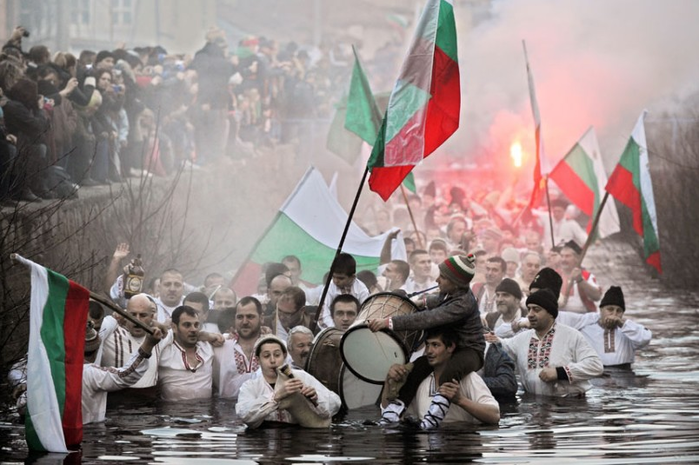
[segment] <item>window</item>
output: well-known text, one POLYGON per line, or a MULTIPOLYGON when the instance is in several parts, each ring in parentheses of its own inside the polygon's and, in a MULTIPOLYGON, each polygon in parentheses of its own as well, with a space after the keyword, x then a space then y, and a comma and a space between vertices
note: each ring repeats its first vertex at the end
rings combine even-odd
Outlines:
POLYGON ((112 24, 116 26, 130 26, 133 21, 133 4, 132 0, 111 0, 111 12, 112 24))
POLYGON ((71 23, 77 25, 87 25, 90 23, 91 15, 90 0, 71 0, 71 23))

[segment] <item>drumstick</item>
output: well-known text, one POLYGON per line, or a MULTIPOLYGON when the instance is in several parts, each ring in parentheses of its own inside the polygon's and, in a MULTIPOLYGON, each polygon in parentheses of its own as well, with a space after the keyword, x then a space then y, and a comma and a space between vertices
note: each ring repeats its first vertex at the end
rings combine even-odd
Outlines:
POLYGON ((438 288, 439 286, 437 285, 432 287, 431 287, 421 291, 417 291, 407 295, 406 297, 409 298, 431 291, 438 288))

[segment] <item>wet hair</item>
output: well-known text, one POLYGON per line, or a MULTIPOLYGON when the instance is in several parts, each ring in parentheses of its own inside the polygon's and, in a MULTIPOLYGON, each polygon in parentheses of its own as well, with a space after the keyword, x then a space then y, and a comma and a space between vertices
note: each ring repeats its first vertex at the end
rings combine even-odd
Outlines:
POLYGON ((203 311, 208 312, 210 306, 208 297, 204 293, 196 291, 198 292, 190 292, 184 299, 182 303, 186 305, 187 302, 199 303, 203 305, 203 311))
POLYGON ((365 284, 368 289, 370 289, 376 286, 378 282, 376 275, 372 271, 368 270, 361 270, 356 276, 361 282, 365 284))
POLYGON ((294 306, 297 311, 303 308, 306 302, 306 295, 304 291, 300 288, 296 286, 288 286, 281 294, 279 300, 288 300, 294 303, 294 306))
POLYGON ((334 317, 336 303, 351 303, 355 304, 358 314, 361 305, 358 299, 354 296, 350 294, 338 294, 333 300, 330 305, 330 309, 331 317, 334 317))
POLYGON ((352 276, 356 274, 356 261, 353 256, 347 253, 342 252, 334 258, 332 266, 333 273, 344 274, 348 276, 352 276))
POLYGON ((437 327, 431 328, 425 331, 425 341, 431 338, 440 338, 446 347, 450 347, 452 345, 456 346, 459 339, 458 335, 454 329, 447 327, 441 326, 443 327, 437 327))
POLYGON ((237 313, 237 309, 243 306, 250 305, 248 304, 253 303, 255 306, 259 315, 262 315, 263 311, 262 305, 258 299, 254 297, 250 296, 246 296, 239 300, 235 307, 237 313))
POLYGON ((507 268, 507 264, 504 259, 498 256, 494 256, 487 259, 488 264, 489 263, 496 263, 500 264, 502 271, 502 272, 506 272, 507 268))
POLYGON ((195 318, 199 318, 197 312, 191 307, 185 305, 181 305, 176 308, 173 312, 171 316, 172 321, 175 325, 179 325, 180 319, 183 313, 195 318))

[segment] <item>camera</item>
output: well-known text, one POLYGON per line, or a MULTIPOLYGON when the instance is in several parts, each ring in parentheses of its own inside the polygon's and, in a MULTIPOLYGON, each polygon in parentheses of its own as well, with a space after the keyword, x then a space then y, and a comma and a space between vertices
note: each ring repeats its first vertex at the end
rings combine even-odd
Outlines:
POLYGON ((23 37, 27 38, 30 37, 30 32, 26 30, 24 30, 22 34, 23 36, 23 37))
POLYGON ((122 86, 120 85, 113 85, 113 88, 114 92, 121 92, 122 88, 122 86))

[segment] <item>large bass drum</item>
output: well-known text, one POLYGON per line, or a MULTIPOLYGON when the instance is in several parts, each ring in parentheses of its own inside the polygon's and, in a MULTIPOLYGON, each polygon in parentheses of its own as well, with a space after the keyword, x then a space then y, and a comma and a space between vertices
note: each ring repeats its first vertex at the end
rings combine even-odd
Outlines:
POLYGON ((349 370, 362 380, 370 383, 383 384, 391 364, 406 364, 414 345, 421 337, 422 331, 393 331, 386 329, 376 332, 372 332, 365 323, 371 319, 382 319, 394 316, 411 314, 418 311, 417 307, 407 298, 393 293, 379 293, 371 296, 362 304, 361 310, 354 324, 342 337, 340 346, 342 359, 349 370))
POLYGON ((344 331, 334 328, 327 328, 319 333, 315 338, 306 362, 305 371, 312 375, 326 387, 339 395, 340 371, 342 364, 342 359, 340 353, 340 342, 344 331))
POLYGON ((382 389, 382 385, 371 383, 364 381, 359 378, 347 368, 347 365, 343 364, 340 373, 340 397, 344 408, 351 410, 366 406, 375 405, 379 400, 382 389))

